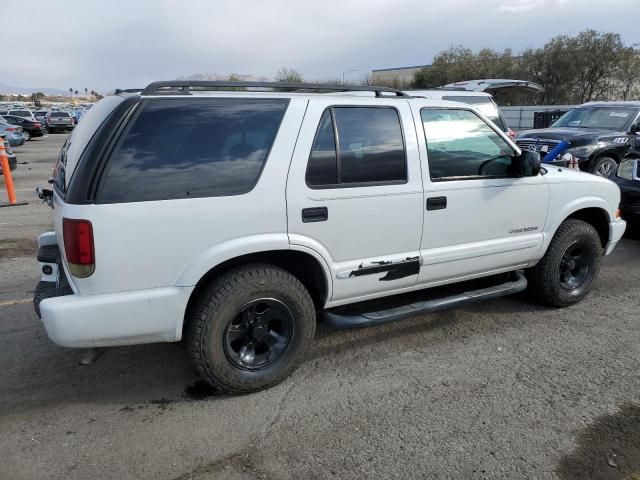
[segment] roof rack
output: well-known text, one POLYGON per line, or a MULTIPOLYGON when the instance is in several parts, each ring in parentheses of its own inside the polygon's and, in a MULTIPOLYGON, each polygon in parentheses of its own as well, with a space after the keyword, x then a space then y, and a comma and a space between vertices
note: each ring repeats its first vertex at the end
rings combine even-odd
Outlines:
MULTIPOLYGON (((245 88, 274 89, 301 92, 308 91, 322 90, 335 91, 367 91, 374 92, 376 97, 381 97, 383 93, 392 93, 399 97, 410 97, 400 90, 386 87, 370 86, 356 86, 333 84, 297 83, 280 82, 244 81, 184 81, 176 80, 174 81, 159 81, 149 84, 146 88, 142 90, 141 95, 149 96, 154 95, 190 95, 193 90, 198 91, 206 91, 219 90, 227 88, 245 88)), ((122 90, 127 92, 133 89, 122 90)), ((133 90, 136 92, 140 90, 133 90)))
POLYGON ((122 93, 138 93, 145 89, 142 88, 131 88, 127 89, 115 89, 115 93, 116 95, 122 93))

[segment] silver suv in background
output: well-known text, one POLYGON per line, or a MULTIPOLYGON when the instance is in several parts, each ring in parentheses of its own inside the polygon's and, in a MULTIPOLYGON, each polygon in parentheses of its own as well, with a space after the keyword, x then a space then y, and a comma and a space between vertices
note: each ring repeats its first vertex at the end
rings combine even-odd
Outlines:
POLYGON ((68 112, 58 111, 49 112, 46 118, 46 126, 49 132, 53 133, 54 131, 63 130, 69 131, 73 130, 75 124, 72 117, 68 112))

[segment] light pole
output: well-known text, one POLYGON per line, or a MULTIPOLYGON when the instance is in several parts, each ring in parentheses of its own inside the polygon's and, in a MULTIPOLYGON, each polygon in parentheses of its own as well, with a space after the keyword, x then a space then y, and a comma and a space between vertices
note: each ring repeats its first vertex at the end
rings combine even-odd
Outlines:
POLYGON ((356 72, 359 70, 355 69, 353 69, 343 72, 342 73, 342 83, 344 86, 345 82, 345 75, 352 72, 356 72))

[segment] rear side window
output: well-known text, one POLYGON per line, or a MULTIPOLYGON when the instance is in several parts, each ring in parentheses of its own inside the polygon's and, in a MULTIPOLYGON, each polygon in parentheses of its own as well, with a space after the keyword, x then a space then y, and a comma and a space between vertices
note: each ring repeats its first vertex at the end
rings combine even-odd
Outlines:
POLYGON ((52 112, 50 115, 50 117, 57 118, 68 118, 70 115, 68 113, 64 112, 52 112))
POLYGON ((237 195, 249 192, 257 182, 289 102, 284 99, 259 99, 205 98, 199 99, 163 99, 147 101, 110 159, 97 196, 99 203, 112 203, 237 195))
POLYGON ((379 184, 406 183, 407 177, 405 149, 399 115, 395 109, 390 107, 331 107, 325 111, 321 119, 311 151, 306 176, 306 183, 312 188, 333 188, 379 184))

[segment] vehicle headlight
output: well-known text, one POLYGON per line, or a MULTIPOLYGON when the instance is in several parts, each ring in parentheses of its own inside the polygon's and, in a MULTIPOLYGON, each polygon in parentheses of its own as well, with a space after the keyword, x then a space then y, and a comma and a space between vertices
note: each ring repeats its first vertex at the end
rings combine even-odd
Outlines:
POLYGON ((579 158, 584 158, 590 156, 598 147, 598 145, 592 145, 589 145, 578 147, 568 149, 563 155, 570 154, 574 157, 579 158))

